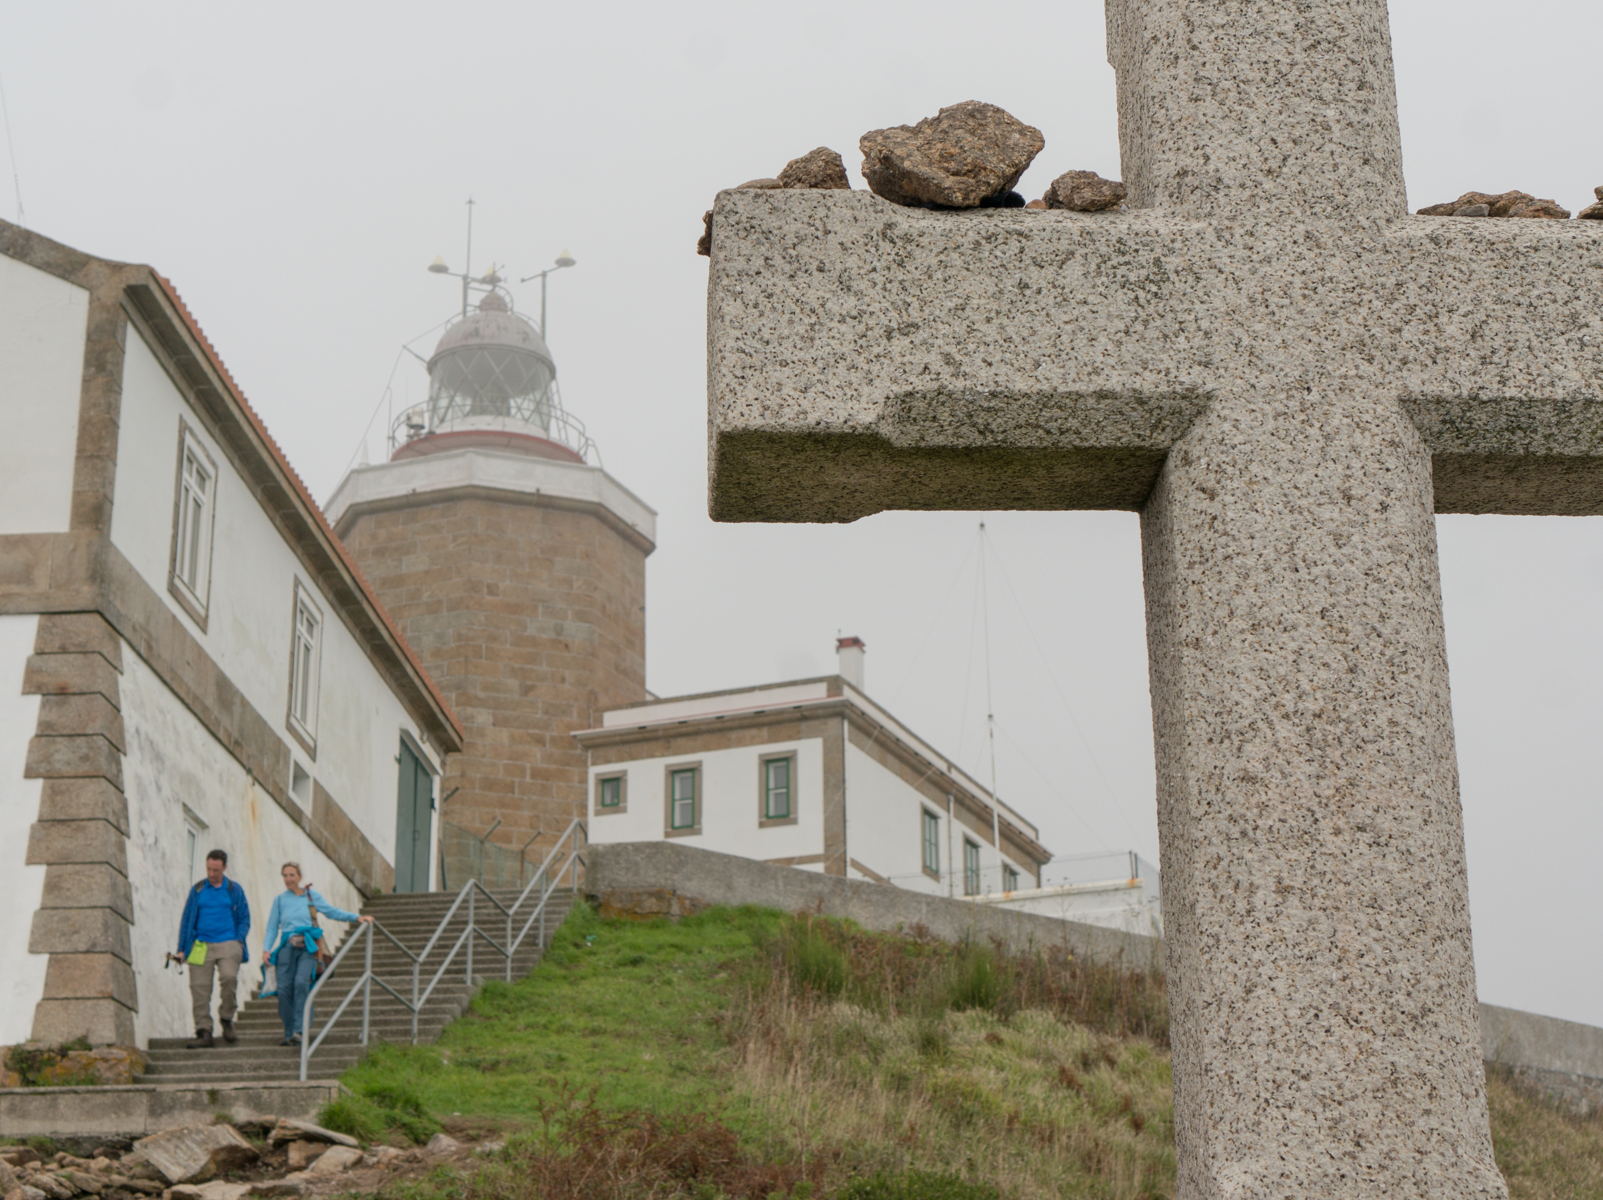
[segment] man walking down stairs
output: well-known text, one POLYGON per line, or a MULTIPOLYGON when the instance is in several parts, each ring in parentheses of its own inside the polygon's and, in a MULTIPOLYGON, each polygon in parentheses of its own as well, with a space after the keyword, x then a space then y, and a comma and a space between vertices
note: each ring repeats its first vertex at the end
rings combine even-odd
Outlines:
MULTIPOLYGON (((275 999, 253 998, 241 1007, 234 1023, 238 1042, 190 1049, 183 1038, 151 1038, 148 1067, 142 1083, 203 1084, 289 1082, 300 1078, 300 1047, 279 1045, 284 1035, 275 999)), ((414 955, 421 955, 432 938, 435 944, 417 968, 417 995, 423 994, 467 927, 466 901, 443 930, 440 923, 458 896, 454 892, 381 895, 364 904, 360 915, 374 918, 373 975, 410 1001, 414 993, 414 961, 383 934, 387 933, 414 955)), ((478 985, 507 977, 505 958, 481 936, 473 939, 473 981, 467 980, 467 944, 458 948, 418 1015, 418 1042, 432 1042, 452 1019, 465 1012, 478 985)), ((360 1044, 363 996, 359 990, 310 1059, 307 1080, 331 1080, 361 1059, 367 1048, 360 1044)), ((364 970, 364 948, 358 946, 328 974, 316 996, 314 1025, 305 1036, 314 1040, 364 970)), ((408 1007, 375 982, 371 989, 370 1042, 409 1043, 412 1035, 412 1015, 408 1007)), ((513 956, 511 979, 523 979, 543 954, 538 921, 513 956)), ((475 897, 475 924, 484 934, 505 946, 505 917, 481 895, 475 897)), ((564 890, 552 893, 545 907, 545 945, 568 914, 574 894, 564 890)), ((491 892, 498 904, 511 908, 519 892, 491 892)), ((518 935, 524 915, 513 925, 512 936, 518 935)))

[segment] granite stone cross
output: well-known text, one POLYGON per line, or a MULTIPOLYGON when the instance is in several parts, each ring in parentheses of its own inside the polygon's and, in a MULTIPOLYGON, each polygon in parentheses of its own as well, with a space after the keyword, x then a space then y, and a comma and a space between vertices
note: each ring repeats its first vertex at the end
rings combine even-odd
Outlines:
POLYGON ((1385 0, 1107 0, 1108 45, 1116 76, 1127 211, 1097 214, 996 209, 948 213, 899 208, 865 192, 729 190, 716 200, 709 300, 710 511, 721 521, 847 521, 884 509, 1129 509, 1141 515, 1182 1197, 1504 1197, 1488 1131, 1433 513, 1603 514, 1603 223, 1406 216, 1385 0))

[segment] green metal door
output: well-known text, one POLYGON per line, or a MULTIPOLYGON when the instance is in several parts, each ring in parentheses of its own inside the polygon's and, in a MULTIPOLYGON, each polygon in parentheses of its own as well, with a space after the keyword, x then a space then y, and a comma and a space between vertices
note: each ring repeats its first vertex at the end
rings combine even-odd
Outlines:
POLYGON ((424 892, 429 888, 432 805, 432 777, 425 764, 403 739, 399 756, 395 888, 396 892, 424 892))

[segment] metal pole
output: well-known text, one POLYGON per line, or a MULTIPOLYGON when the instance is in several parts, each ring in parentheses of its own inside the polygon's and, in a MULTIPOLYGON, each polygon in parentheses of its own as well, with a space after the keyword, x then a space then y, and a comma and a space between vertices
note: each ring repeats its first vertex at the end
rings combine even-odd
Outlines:
MULTIPOLYGON (((506 931, 504 944, 506 963, 505 980, 508 984, 512 982, 512 957, 511 953, 512 945, 511 933, 512 925, 512 916, 510 910, 506 913, 506 931)), ((520 870, 520 883, 521 881, 521 868, 520 870)))
POLYGON ((466 975, 467 985, 470 990, 473 986, 473 956, 475 919, 474 915, 476 892, 476 888, 469 892, 467 931, 466 975))
POLYGON ((364 951, 364 988, 361 1042, 364 1046, 368 1044, 370 1027, 373 947, 374 939, 372 925, 368 924, 364 927, 358 927, 365 931, 367 939, 364 951))
POLYGON ((540 334, 543 342, 545 338, 546 328, 546 289, 548 270, 540 273, 541 287, 541 301, 540 334))

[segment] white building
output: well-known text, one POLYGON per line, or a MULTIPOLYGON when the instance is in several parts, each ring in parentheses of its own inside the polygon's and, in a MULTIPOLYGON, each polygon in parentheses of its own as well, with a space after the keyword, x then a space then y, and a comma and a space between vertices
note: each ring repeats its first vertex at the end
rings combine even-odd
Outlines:
POLYGON ((1160 878, 1157 868, 1132 851, 1119 853, 1094 853, 1054 859, 1043 867, 1039 886, 977 896, 976 901, 1083 924, 1089 924, 1152 937, 1162 937, 1160 878))
POLYGON ((0 1006, 0 1045, 30 1038, 127 1044, 188 1031, 186 981, 162 965, 175 940, 185 886, 201 876, 206 850, 223 847, 257 914, 249 953, 259 962, 261 930, 283 860, 295 859, 332 902, 354 910, 374 890, 427 890, 434 861, 433 780, 462 730, 171 286, 150 268, 99 260, 0 221, 0 399, 7 431, 0 443, 0 1006))
POLYGON ((605 711, 600 726, 574 735, 589 754, 589 837, 596 844, 679 838, 701 848, 832 874, 955 896, 1039 886, 1039 868, 1051 858, 1034 826, 869 699, 863 689, 863 644, 853 637, 839 643, 839 675, 739 690, 655 700, 605 711))

